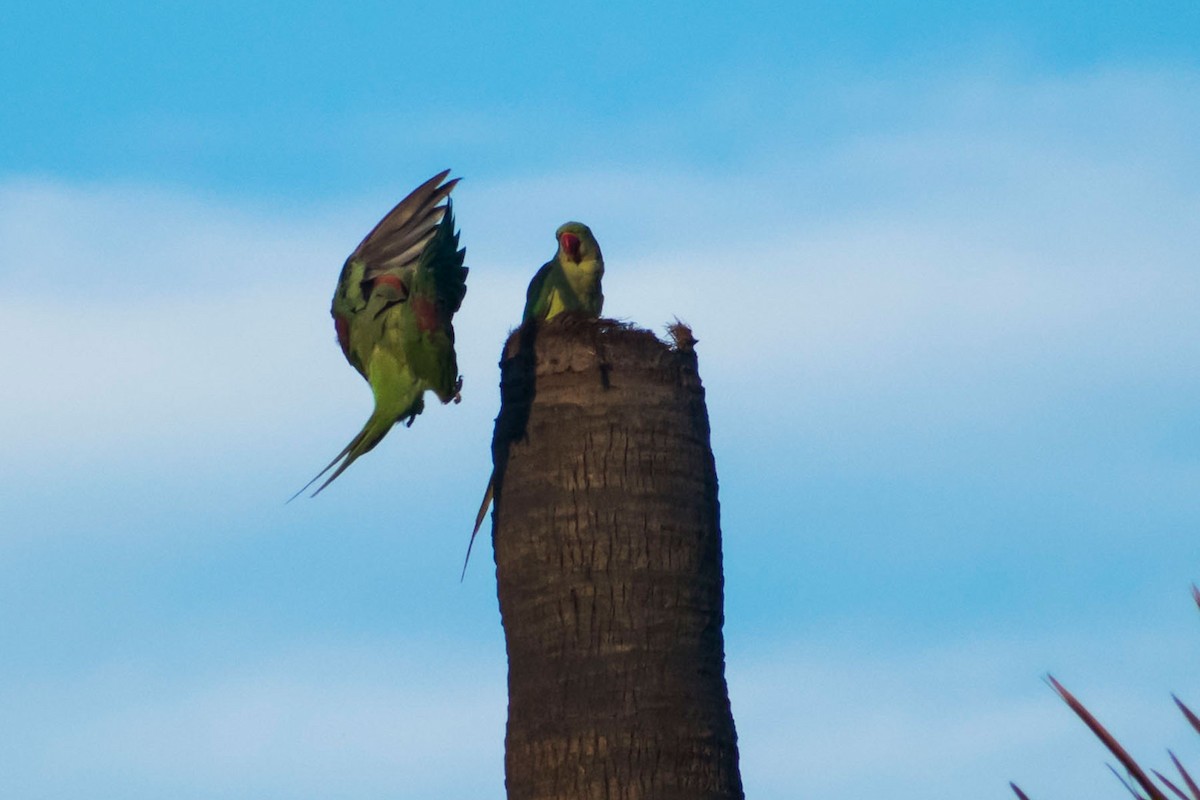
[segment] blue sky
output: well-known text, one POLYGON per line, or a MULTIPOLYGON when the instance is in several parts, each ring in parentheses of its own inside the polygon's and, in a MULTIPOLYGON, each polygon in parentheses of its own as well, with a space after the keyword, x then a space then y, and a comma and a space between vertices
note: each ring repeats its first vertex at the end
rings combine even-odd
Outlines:
POLYGON ((1200 633, 1186 587, 1200 578, 1200 273, 1200 147, 1200 8, 1193 3, 1109 4, 742 4, 698 12, 694 4, 526 5, 500 12, 486 5, 88 5, 43 3, 0 12, 0 508, 0 795, 18 797, 186 798, 503 797, 504 651, 486 547, 460 586, 456 576, 488 465, 499 346, 563 219, 587 220, 607 253, 606 312, 658 329, 678 314, 696 328, 718 464, 726 551, 728 673, 748 792, 755 797, 1006 797, 1010 778, 1039 798, 1121 797, 1096 745, 1038 678, 1052 670, 1155 766, 1166 746, 1200 764, 1200 748, 1170 704, 1168 690, 1200 704, 1200 633), (370 395, 334 346, 327 302, 343 258, 396 199, 445 165, 464 176, 455 205, 472 272, 458 326, 465 400, 396 431, 316 500, 283 504, 360 426, 370 395))

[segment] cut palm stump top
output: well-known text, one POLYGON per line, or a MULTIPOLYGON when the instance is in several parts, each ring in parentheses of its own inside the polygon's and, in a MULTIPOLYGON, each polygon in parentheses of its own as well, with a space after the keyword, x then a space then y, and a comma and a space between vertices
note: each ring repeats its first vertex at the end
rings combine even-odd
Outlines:
POLYGON ((509 339, 501 365, 502 404, 494 434, 495 501, 493 534, 500 606, 509 659, 509 714, 506 742, 506 785, 509 800, 697 800, 743 798, 735 736, 724 674, 722 561, 716 477, 706 409, 690 330, 677 325, 673 347, 643 329, 565 314, 537 327, 525 326, 509 339))

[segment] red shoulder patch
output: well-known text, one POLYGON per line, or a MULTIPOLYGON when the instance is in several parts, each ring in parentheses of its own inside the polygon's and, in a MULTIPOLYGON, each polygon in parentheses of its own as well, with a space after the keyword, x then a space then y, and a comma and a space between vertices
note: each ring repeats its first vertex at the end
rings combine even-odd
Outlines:
POLYGON ((399 299, 405 299, 408 295, 408 288, 400 278, 387 272, 378 276, 374 281, 374 285, 384 285, 389 287, 399 295, 399 299))

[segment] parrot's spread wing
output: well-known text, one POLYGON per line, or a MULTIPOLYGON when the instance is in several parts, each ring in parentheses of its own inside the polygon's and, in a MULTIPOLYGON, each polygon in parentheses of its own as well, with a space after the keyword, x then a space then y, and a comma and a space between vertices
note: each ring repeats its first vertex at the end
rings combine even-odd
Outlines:
POLYGON ((450 171, 445 170, 418 187, 391 210, 362 241, 346 262, 361 261, 365 264, 364 280, 372 281, 383 273, 416 265, 420 260, 428 244, 433 240, 448 209, 448 205, 439 205, 450 193, 458 182, 457 178, 443 183, 450 171))
MULTIPOLYGON (((347 258, 340 274, 331 309, 339 344, 347 360, 367 379, 366 366, 379 335, 374 319, 385 310, 405 301, 411 288, 412 274, 422 262, 435 263, 445 260, 442 231, 448 227, 451 239, 450 254, 454 254, 457 243, 452 220, 445 226, 445 217, 452 217, 448 198, 459 179, 444 182, 450 170, 444 170, 415 189, 386 214, 347 258)), ((463 282, 458 299, 466 291, 463 282)), ((462 256, 459 252, 458 265, 461 270, 462 256)))
POLYGON ((403 339, 408 364, 414 376, 423 381, 426 388, 432 389, 443 403, 456 399, 461 388, 454 345, 455 338, 452 320, 465 295, 468 269, 463 266, 464 251, 458 248, 458 236, 455 231, 452 207, 447 199, 447 207, 434 235, 427 245, 410 277, 411 295, 399 312, 408 316, 403 339))
POLYGON ((418 268, 428 270, 434 286, 439 317, 447 321, 459 310, 466 292, 466 280, 469 270, 463 264, 466 250, 458 248, 459 236, 456 231, 451 200, 447 199, 446 211, 430 246, 426 251, 418 268))

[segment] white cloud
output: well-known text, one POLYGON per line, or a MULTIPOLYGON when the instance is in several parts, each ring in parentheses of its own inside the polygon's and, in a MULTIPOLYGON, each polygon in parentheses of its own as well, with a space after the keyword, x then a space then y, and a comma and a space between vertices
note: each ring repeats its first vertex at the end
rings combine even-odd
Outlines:
MULTIPOLYGON (((60 792, 127 797, 243 795, 270 798, 419 796, 501 797, 505 702, 503 658, 444 640, 364 639, 356 643, 291 647, 202 664, 132 661, 115 663, 94 673, 60 674, 4 695, 10 723, 0 749, 18 757, 0 777, 0 790, 30 784, 60 792)), ((838 638, 762 643, 731 655, 728 672, 747 794, 770 800, 806 795, 847 798, 884 794, 894 798, 1007 797, 1011 779, 1039 798, 1120 797, 1121 790, 1103 766, 1107 756, 1082 723, 1037 679, 1049 667, 1148 765, 1167 766, 1163 748, 1170 746, 1188 763, 1197 763, 1200 744, 1170 701, 1169 690, 1191 699, 1200 694, 1192 666, 1200 645, 1181 617, 1167 625, 1004 638, 986 637, 932 646, 900 646, 865 629, 837 631, 838 638)))
POLYGON ((1200 692, 1193 667, 1200 643, 1186 639, 1195 630, 1180 628, 1062 635, 1049 639, 1035 634, 1009 640, 984 637, 931 648, 900 647, 881 641, 878 649, 843 633, 840 643, 800 642, 730 664, 729 674, 748 796, 897 797, 1011 797, 1010 779, 1039 798, 1120 797, 1122 790, 1102 764, 1110 758, 1090 732, 1038 678, 1050 667, 1136 756, 1152 767, 1170 768, 1163 749, 1173 747, 1187 763, 1196 763, 1200 744, 1169 698, 1172 689, 1187 697, 1200 692))
POLYGON ((304 648, 282 651, 215 671, 131 662, 57 684, 42 681, 35 690, 7 699, 13 718, 23 723, 19 741, 13 728, 0 746, 21 756, 0 779, 0 788, 20 787, 23 781, 68 794, 121 797, 337 797, 429 796, 454 797, 503 796, 502 755, 505 705, 503 664, 446 642, 374 641, 355 646, 304 648))
MULTIPOLYGON (((1011 402, 1013 392, 1043 396, 1093 380, 1130 380, 1152 369, 1158 378, 1197 356, 1192 309, 1200 281, 1188 260, 1200 236, 1179 225, 1167 238, 1151 219, 1105 212, 1069 218, 1076 244, 1053 242, 1045 223, 1020 225, 1022 198, 1008 195, 995 201, 983 229, 933 215, 914 221, 906 210, 849 214, 834 222, 801 221, 744 239, 727 227, 722 246, 694 247, 689 237, 671 233, 640 256, 613 219, 607 294, 609 312, 657 327, 677 314, 692 323, 701 339, 702 366, 711 381, 764 382, 760 397, 855 410, 854 397, 873 396, 904 413, 919 413, 930 393, 972 402, 950 412, 976 418, 977 403, 1011 402), (1129 241, 1146 241, 1156 252, 1154 264, 1131 263, 1129 241), (1008 217, 1012 239, 997 242, 992 231, 1008 217)), ((11 192, 4 228, 13 230, 5 263, 32 265, 37 241, 53 242, 38 264, 87 264, 62 291, 44 292, 31 267, 21 270, 3 307, 4 362, 11 377, 8 418, 27 432, 31 416, 53 411, 73 445, 113 429, 168 426, 183 415, 195 426, 248 415, 288 417, 294 400, 354 384, 332 377, 344 369, 329 342, 326 303, 341 255, 358 237, 329 219, 296 223, 279 217, 258 225, 187 199, 144 201, 42 187, 11 192), (46 219, 66 214, 79 225, 56 235, 46 219), (90 293, 95 275, 114 289, 90 293)), ((504 332, 519 313, 526 277, 548 253, 549 216, 527 234, 529 263, 520 264, 498 243, 507 260, 488 257, 497 232, 487 224, 479 240, 464 232, 474 271, 459 327, 468 386, 484 384, 504 332)), ((601 187, 599 213, 618 214, 607 198, 631 194, 628 183, 610 179, 601 187)), ((546 183, 491 190, 498 196, 540 196, 546 183)), ((680 192, 652 199, 659 210, 688 205, 680 192)), ((930 408, 944 418, 947 401, 930 408)))

